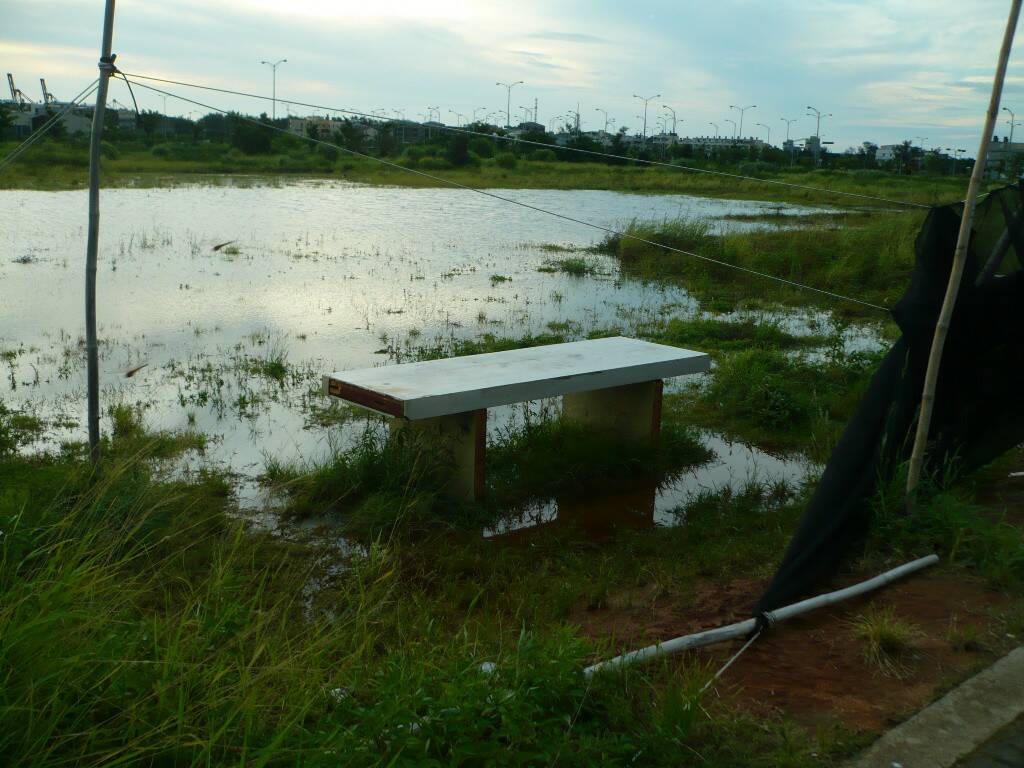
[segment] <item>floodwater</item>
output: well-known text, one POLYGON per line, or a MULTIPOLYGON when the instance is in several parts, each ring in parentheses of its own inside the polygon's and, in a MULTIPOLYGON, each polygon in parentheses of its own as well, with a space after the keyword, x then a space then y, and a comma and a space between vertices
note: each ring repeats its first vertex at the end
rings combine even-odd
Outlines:
MULTIPOLYGON (((237 473, 243 506, 262 503, 254 480, 269 459, 316 461, 359 430, 359 415, 327 411, 318 387, 322 373, 391 362, 412 353, 418 345, 491 333, 510 337, 568 327, 575 335, 616 326, 626 332, 653 317, 698 315, 701 308, 684 290, 621 279, 614 259, 587 253, 599 273, 584 278, 537 270, 559 254, 542 245, 585 247, 601 239, 598 231, 462 190, 382 188, 327 181, 300 181, 270 185, 225 185, 103 191, 98 284, 102 403, 138 403, 150 426, 173 429, 194 428, 214 438, 207 457, 237 473), (287 363, 283 382, 266 375, 266 365, 274 361, 287 363), (130 379, 124 373, 144 364, 130 379)), ((56 439, 85 439, 83 279, 86 192, 0 191, 0 363, 5 403, 57 421, 56 439)), ((725 217, 780 213, 779 204, 595 191, 503 190, 502 196, 606 226, 684 216, 706 218, 715 228, 740 230, 764 225, 725 217)), ((710 465, 623 507, 637 507, 652 524, 672 523, 670 511, 694 490, 750 478, 800 480, 810 469, 804 462, 777 458, 706 435, 718 458, 710 465)), ((554 500, 510 522, 504 530, 572 515, 568 502, 554 500)), ((796 312, 777 317, 791 332, 808 332, 828 325, 827 315, 796 312)), ((516 419, 516 408, 496 409, 490 424, 502 426, 516 419)), ((797 217, 823 209, 781 205, 781 213, 797 217)))

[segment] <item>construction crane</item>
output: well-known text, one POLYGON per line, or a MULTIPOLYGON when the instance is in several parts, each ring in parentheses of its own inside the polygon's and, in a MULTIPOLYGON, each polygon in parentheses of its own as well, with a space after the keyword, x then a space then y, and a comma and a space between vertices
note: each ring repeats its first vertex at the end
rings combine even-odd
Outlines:
POLYGON ((15 85, 12 73, 7 73, 7 78, 12 100, 17 103, 19 109, 22 110, 32 101, 19 89, 15 85))
POLYGON ((45 105, 54 104, 58 101, 52 93, 48 91, 44 78, 40 78, 40 82, 43 94, 43 102, 45 105))

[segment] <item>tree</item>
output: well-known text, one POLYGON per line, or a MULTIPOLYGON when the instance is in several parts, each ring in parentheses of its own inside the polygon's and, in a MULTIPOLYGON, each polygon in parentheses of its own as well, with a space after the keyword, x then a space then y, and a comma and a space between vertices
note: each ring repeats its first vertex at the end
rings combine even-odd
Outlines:
POLYGON ((272 145, 270 130, 260 125, 255 124, 237 113, 229 113, 228 122, 231 145, 247 154, 253 155, 270 153, 272 145))
POLYGON ((466 165, 470 161, 468 137, 464 134, 455 134, 450 139, 445 153, 445 157, 451 165, 457 167, 466 165))

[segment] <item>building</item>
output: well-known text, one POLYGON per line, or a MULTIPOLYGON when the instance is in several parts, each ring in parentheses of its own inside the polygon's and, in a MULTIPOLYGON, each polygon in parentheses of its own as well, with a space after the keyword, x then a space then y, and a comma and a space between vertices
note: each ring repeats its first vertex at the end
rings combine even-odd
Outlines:
POLYGON ((901 155, 902 145, 897 144, 879 145, 875 153, 875 159, 877 164, 883 164, 896 161, 901 155))
POLYGON ((1017 155, 1024 154, 1024 143, 1018 142, 1011 142, 1007 136, 1000 137, 993 136, 988 147, 985 166, 985 175, 990 178, 1005 178, 1011 173, 1011 163, 1017 155))

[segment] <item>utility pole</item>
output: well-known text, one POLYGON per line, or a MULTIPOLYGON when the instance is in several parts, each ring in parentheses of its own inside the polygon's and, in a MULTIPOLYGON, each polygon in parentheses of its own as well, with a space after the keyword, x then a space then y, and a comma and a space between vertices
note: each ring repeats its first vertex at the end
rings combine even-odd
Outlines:
POLYGON ((275 62, 261 61, 261 64, 267 65, 272 68, 272 120, 276 120, 276 70, 279 65, 287 62, 287 59, 282 59, 275 62))
POLYGON ((645 97, 635 94, 634 97, 644 102, 643 121, 643 128, 642 135, 644 140, 646 140, 647 114, 649 101, 658 98, 660 98, 661 94, 656 94, 649 97, 645 97))
POLYGON ((676 135, 677 119, 677 115, 675 110, 667 104, 661 105, 672 114, 672 129, 671 133, 676 135))
POLYGON ((93 463, 97 462, 100 454, 98 346, 96 324, 96 281, 99 223, 100 160, 106 101, 110 77, 114 70, 114 58, 111 54, 115 1, 106 0, 105 7, 101 55, 98 66, 100 71, 90 139, 90 156, 85 294, 87 371, 87 415, 90 457, 93 463))
POLYGON ((749 105, 745 107, 741 107, 733 105, 730 105, 730 109, 736 109, 740 114, 738 130, 738 136, 741 140, 743 137, 743 120, 745 111, 752 108, 756 108, 757 105, 749 105))
POLYGON ((505 87, 507 91, 506 126, 506 128, 511 128, 510 106, 511 96, 511 90, 517 85, 525 83, 522 80, 509 83, 496 82, 497 86, 505 87))

